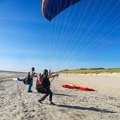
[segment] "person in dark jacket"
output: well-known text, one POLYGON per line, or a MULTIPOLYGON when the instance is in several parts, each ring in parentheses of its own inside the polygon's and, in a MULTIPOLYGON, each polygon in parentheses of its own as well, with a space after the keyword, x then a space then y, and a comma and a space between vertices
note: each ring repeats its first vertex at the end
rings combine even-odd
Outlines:
POLYGON ((48 71, 46 68, 43 72, 43 74, 41 76, 41 80, 42 84, 46 91, 44 96, 38 100, 39 103, 43 103, 41 102, 45 100, 44 99, 48 96, 49 96, 50 105, 56 105, 52 102, 52 98, 53 94, 50 88, 50 82, 49 78, 52 78, 59 75, 53 74, 55 75, 50 74, 49 76, 48 71))

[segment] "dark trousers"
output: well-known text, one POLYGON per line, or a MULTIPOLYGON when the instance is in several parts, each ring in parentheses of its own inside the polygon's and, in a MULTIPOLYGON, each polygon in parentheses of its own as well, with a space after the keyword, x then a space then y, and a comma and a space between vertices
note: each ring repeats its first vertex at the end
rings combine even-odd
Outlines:
POLYGON ((31 89, 33 85, 33 78, 30 78, 30 82, 28 86, 28 91, 31 91, 31 89))
POLYGON ((46 88, 46 92, 45 95, 41 98, 42 102, 49 94, 49 101, 52 101, 52 96, 53 94, 51 90, 49 89, 51 88, 46 88))

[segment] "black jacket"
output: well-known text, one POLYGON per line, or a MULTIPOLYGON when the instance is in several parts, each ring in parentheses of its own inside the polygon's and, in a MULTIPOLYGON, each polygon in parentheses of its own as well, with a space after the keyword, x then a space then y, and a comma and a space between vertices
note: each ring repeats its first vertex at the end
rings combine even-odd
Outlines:
POLYGON ((43 74, 41 77, 41 81, 44 88, 46 88, 50 86, 50 82, 48 77, 46 77, 48 76, 43 74))

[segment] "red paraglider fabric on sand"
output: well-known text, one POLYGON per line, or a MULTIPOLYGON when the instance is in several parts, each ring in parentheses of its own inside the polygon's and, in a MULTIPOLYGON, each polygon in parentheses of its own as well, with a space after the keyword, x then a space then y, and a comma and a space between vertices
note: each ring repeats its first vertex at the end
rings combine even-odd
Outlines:
POLYGON ((63 88, 75 89, 85 91, 96 91, 92 88, 85 87, 72 85, 67 84, 62 85, 63 88))

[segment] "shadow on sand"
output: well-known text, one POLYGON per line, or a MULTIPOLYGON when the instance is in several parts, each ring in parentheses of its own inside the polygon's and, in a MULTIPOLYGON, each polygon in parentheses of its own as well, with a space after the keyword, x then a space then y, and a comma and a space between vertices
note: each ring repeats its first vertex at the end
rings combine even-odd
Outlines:
POLYGON ((108 113, 116 113, 118 112, 110 111, 105 109, 101 109, 92 107, 87 108, 87 107, 74 106, 64 105, 58 105, 58 107, 71 108, 72 109, 85 110, 93 111, 97 112, 108 113))
POLYGON ((76 95, 72 95, 64 94, 53 93, 53 95, 57 95, 64 96, 75 97, 76 97, 76 95))
MULTIPOLYGON (((76 97, 78 95, 74 95, 62 94, 57 94, 53 93, 53 95, 65 96, 72 97, 76 97)), ((34 91, 31 93, 38 94, 44 94, 46 93, 42 93, 35 91, 34 91)))

